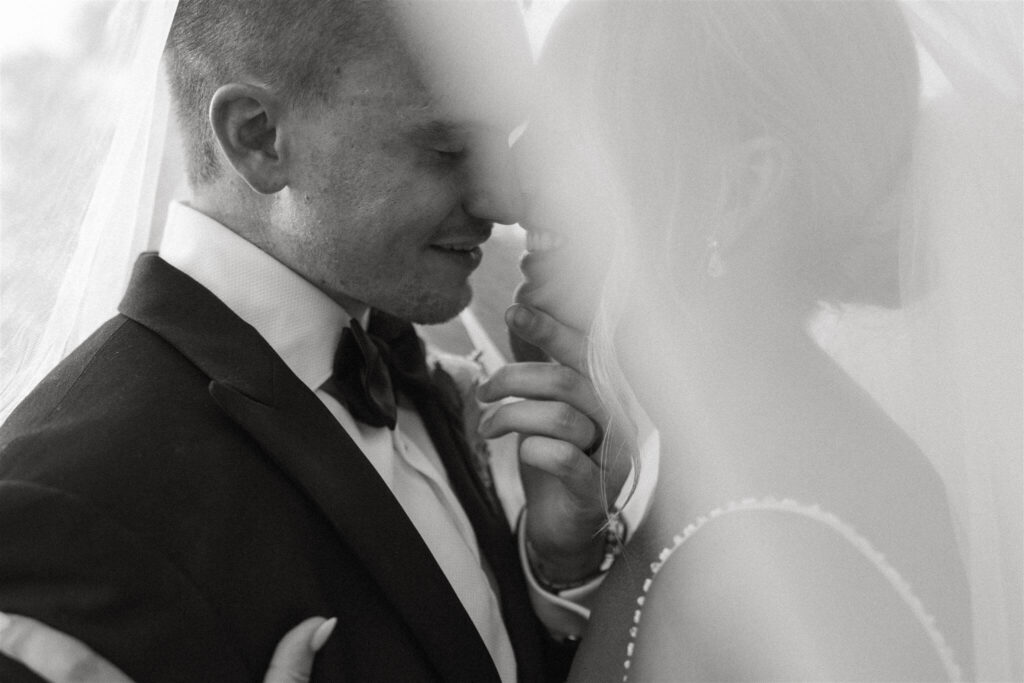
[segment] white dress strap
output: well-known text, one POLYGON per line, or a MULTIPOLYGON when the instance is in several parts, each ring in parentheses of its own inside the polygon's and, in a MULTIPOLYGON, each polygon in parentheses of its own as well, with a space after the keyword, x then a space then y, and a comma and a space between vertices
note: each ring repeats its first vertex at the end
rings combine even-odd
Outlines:
POLYGON ((935 619, 926 609, 909 584, 878 550, 849 524, 817 505, 804 505, 792 499, 779 499, 768 497, 760 499, 750 498, 730 502, 724 506, 715 508, 686 526, 681 533, 673 537, 672 544, 661 550, 657 560, 650 564, 650 575, 644 582, 632 619, 624 664, 623 682, 628 681, 629 672, 645 601, 656 576, 666 562, 687 540, 715 519, 740 512, 775 511, 798 515, 825 525, 840 535, 876 567, 911 611, 930 639, 950 681, 963 681, 963 674, 953 652, 935 623, 935 619))

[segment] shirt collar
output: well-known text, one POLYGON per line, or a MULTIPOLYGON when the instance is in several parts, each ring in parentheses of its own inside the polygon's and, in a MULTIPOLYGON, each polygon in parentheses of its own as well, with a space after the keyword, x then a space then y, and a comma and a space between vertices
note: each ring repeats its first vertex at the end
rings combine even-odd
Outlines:
POLYGON ((305 385, 315 392, 332 374, 333 357, 342 331, 352 318, 340 305, 299 275, 222 224, 185 204, 175 202, 170 205, 166 226, 159 250, 160 256, 210 291, 260 334, 305 385))

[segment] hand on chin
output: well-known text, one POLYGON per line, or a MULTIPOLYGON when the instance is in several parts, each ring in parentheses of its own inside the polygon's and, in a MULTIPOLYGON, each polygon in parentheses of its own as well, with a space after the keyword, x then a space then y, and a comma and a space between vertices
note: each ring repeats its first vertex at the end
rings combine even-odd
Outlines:
POLYGON ((566 325, 581 331, 589 330, 596 311, 601 289, 601 281, 592 277, 586 277, 576 269, 566 265, 559 268, 549 268, 542 272, 529 272, 524 270, 524 279, 516 289, 514 301, 543 311, 566 325))

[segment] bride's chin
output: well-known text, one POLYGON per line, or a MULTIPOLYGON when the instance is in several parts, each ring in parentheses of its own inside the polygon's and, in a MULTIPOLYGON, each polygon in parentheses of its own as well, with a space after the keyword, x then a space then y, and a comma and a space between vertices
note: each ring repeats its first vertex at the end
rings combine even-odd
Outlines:
POLYGON ((596 307, 596 292, 582 292, 577 284, 563 281, 551 280, 540 282, 533 280, 525 280, 517 289, 514 298, 515 302, 539 309, 563 323, 578 330, 585 331, 590 328, 596 307))

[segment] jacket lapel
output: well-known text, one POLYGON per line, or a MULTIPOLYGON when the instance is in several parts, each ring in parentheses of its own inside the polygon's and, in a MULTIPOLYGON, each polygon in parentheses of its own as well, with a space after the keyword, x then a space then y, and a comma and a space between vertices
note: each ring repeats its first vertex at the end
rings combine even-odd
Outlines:
POLYGON ((493 508, 486 487, 471 468, 472 455, 461 430, 461 411, 451 402, 460 400, 450 377, 439 367, 434 370, 435 395, 414 401, 448 474, 451 485, 471 522, 481 551, 486 557, 499 588, 499 600, 503 619, 515 653, 519 680, 532 681, 541 679, 541 642, 539 636, 541 627, 531 608, 527 585, 521 570, 515 538, 508 526, 499 503, 493 508), (445 398, 446 393, 454 398, 445 398))
POLYGON ((165 339, 211 378, 210 392, 216 404, 255 440, 293 482, 314 502, 372 575, 421 644, 436 669, 445 679, 498 680, 497 672, 483 642, 436 561, 399 504, 356 445, 314 394, 308 390, 250 325, 240 319, 206 289, 153 254, 141 256, 119 311, 165 339))

